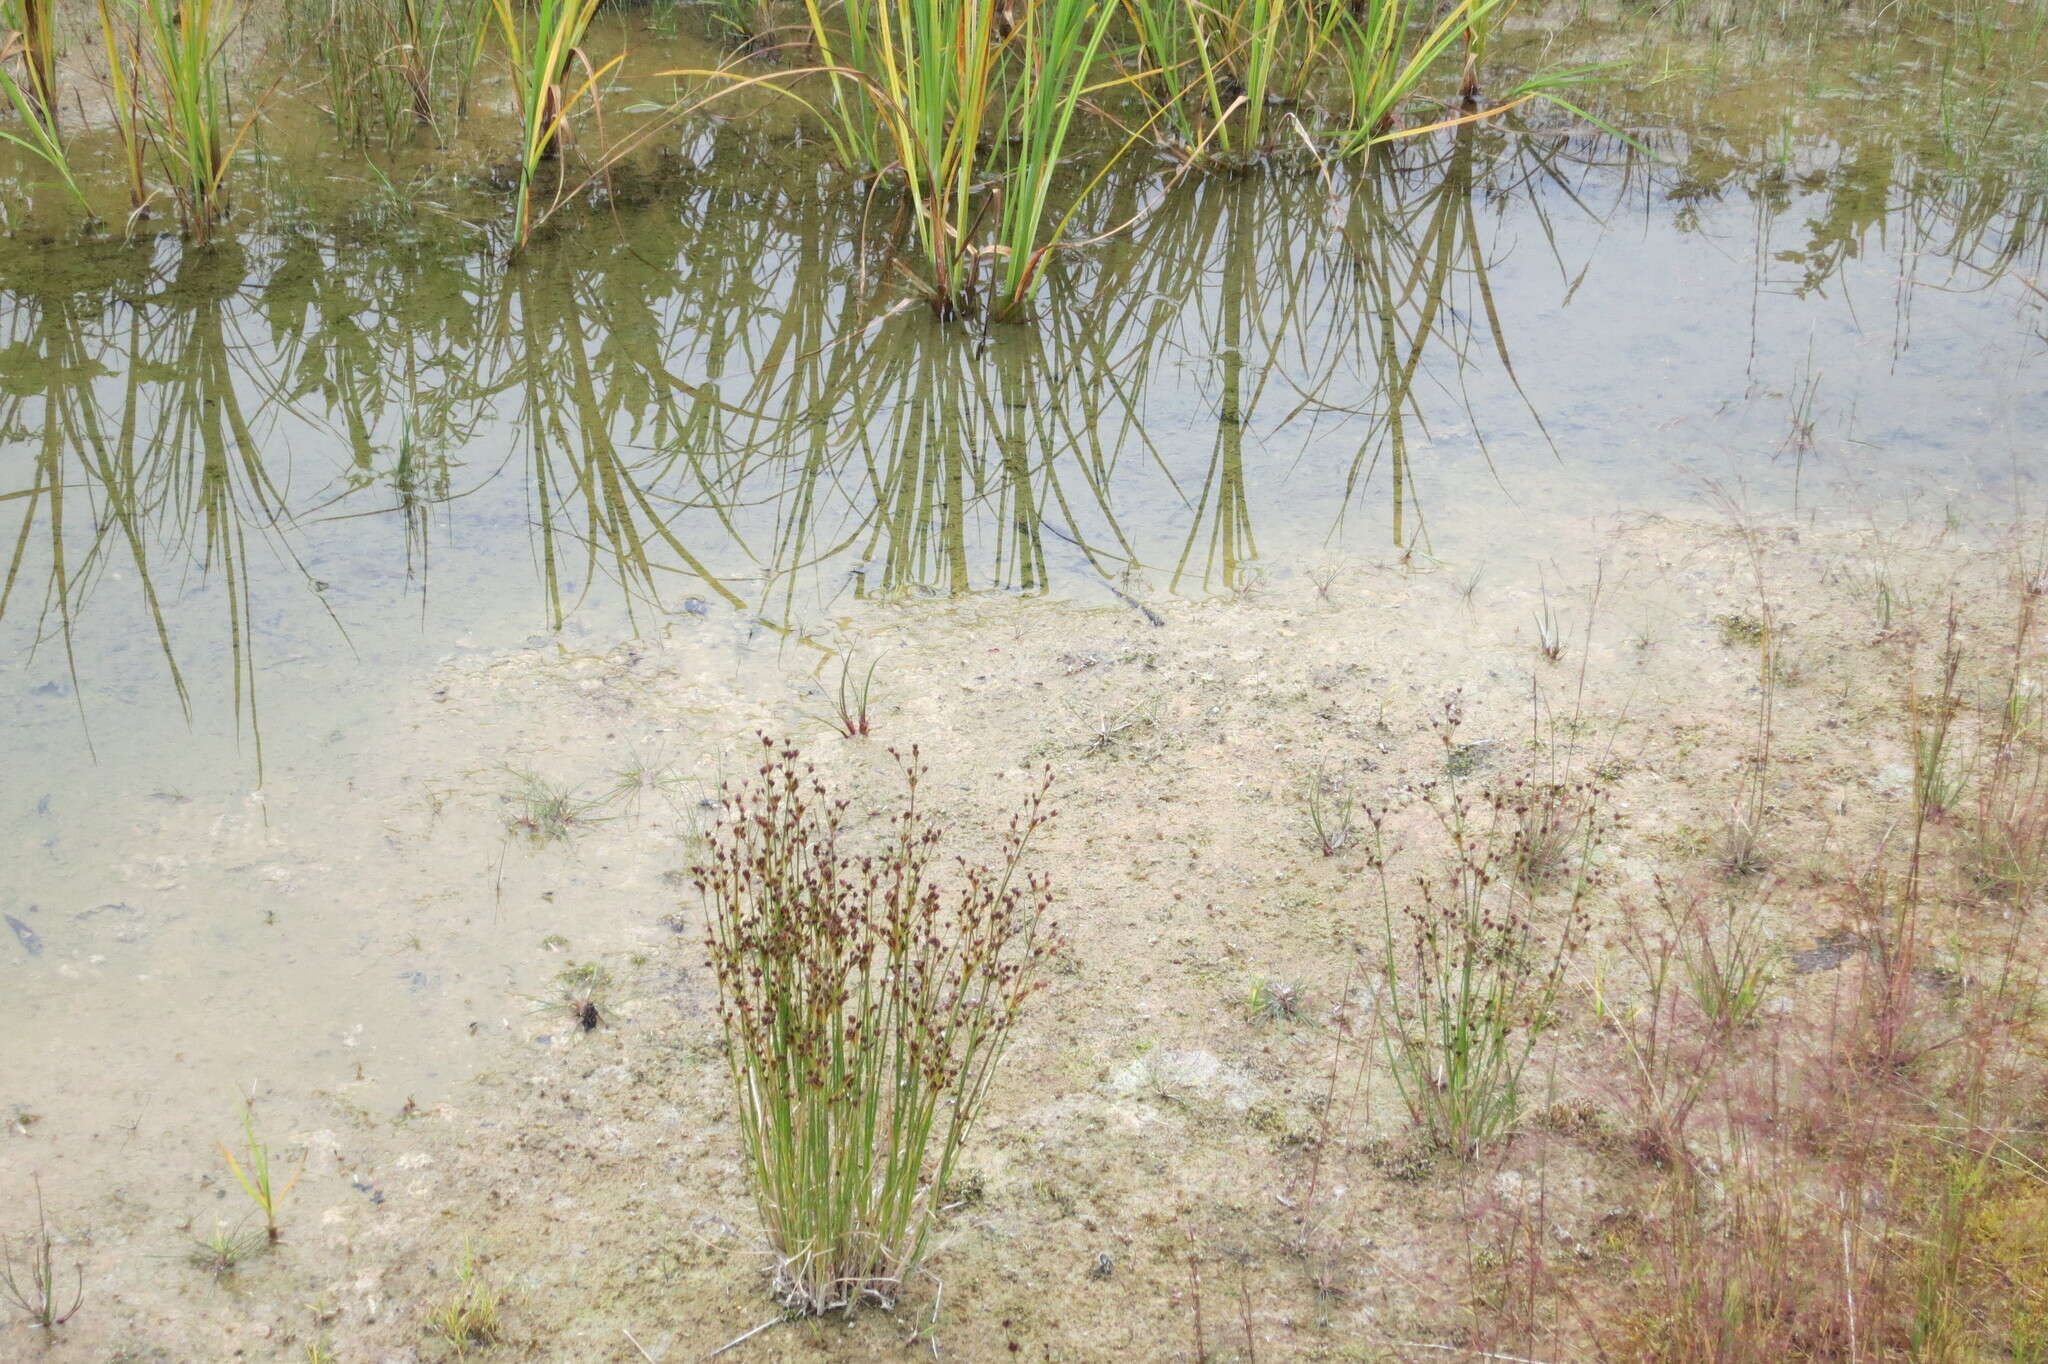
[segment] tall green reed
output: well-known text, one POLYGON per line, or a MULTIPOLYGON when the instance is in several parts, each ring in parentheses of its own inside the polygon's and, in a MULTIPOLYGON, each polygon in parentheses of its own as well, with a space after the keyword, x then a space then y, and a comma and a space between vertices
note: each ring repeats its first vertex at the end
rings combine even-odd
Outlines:
POLYGON ((116 114, 136 208, 141 210, 152 197, 144 175, 145 148, 153 152, 185 229, 197 243, 207 241, 227 211, 226 179, 233 158, 255 125, 262 100, 237 122, 226 69, 226 44, 242 19, 235 0, 99 0, 98 8, 116 114))
POLYGON ((847 801, 830 796, 796 751, 765 737, 756 780, 725 791, 727 821, 711 834, 708 857, 693 873, 707 904, 707 933, 744 1149, 760 1215, 778 1259, 773 1291, 787 1309, 812 1314, 894 1301, 926 1254, 938 1192, 946 1187, 1036 975, 1057 940, 1042 918, 1051 894, 1043 879, 1019 874, 1028 841, 1049 819, 1042 786, 1012 818, 994 865, 961 864, 956 883, 943 887, 932 872, 943 830, 919 802, 922 769, 914 749, 904 766, 907 794, 871 852, 852 851, 847 801))
POLYGON ((0 4, 0 97, 20 120, 21 132, 0 127, 0 142, 14 147, 45 163, 61 180, 70 196, 89 213, 90 208, 76 179, 60 135, 54 81, 54 37, 47 0, 10 0, 0 4))
MULTIPOLYGON (((1040 0, 1027 9, 1009 38, 1020 68, 1009 93, 1010 113, 1002 158, 1006 172, 996 215, 995 257, 1000 263, 992 310, 999 317, 1013 317, 1025 307, 1041 281, 1044 262, 1058 244, 1082 197, 1077 195, 1064 214, 1049 223, 1051 191, 1080 107, 1089 92, 1087 81, 1116 12, 1110 5, 1092 0, 1040 0)), ((1092 186, 1116 159, 1112 156, 1098 171, 1092 186)))
POLYGON ((582 44, 600 0, 490 0, 504 42, 521 124, 514 250, 525 247, 535 223, 534 192, 543 166, 558 161, 571 115, 586 102, 596 107, 602 79, 625 59, 623 51, 601 65, 594 65, 582 44), (577 67, 583 72, 582 82, 571 88, 569 84, 577 67))
POLYGON ((28 1238, 24 1267, 16 1269, 11 1246, 0 1245, 0 1289, 36 1326, 48 1333, 69 1322, 82 1305, 82 1265, 77 1266, 72 1304, 62 1306, 61 1281, 55 1258, 56 1240, 50 1232, 38 1177, 35 1181, 37 1218, 36 1229, 28 1238))
POLYGON ((0 55, 0 66, 9 58, 17 59, 23 70, 22 86, 39 112, 53 123, 58 115, 54 72, 56 56, 55 30, 52 16, 53 0, 7 0, 0 4, 0 55))
POLYGON ((974 196, 984 172, 983 151, 1001 118, 997 105, 1002 48, 993 0, 860 0, 839 7, 835 26, 817 0, 806 0, 806 15, 831 86, 832 101, 820 110, 839 159, 859 172, 900 174, 925 274, 916 281, 936 315, 947 320, 974 306, 974 196))
POLYGON ((223 1141, 217 1146, 226 1164, 244 1191, 264 1217, 266 1238, 270 1245, 282 1240, 278 1206, 296 1184, 304 1164, 279 1186, 272 1164, 272 1150, 258 1135, 255 1129, 253 1100, 245 1098, 243 1104, 244 1152, 239 1158, 223 1141))
POLYGON ((1137 38, 1142 70, 1131 77, 1152 108, 1149 123, 1157 127, 1168 150, 1186 160, 1230 164, 1248 163, 1268 145, 1265 121, 1280 48, 1295 11, 1282 0, 1238 0, 1228 8, 1202 0, 1122 0, 1137 38))
MULTIPOLYGON (((1473 70, 1473 32, 1490 35, 1518 0, 1456 0, 1432 23, 1428 22, 1429 7, 1416 0, 1382 0, 1348 12, 1339 21, 1332 44, 1340 70, 1345 119, 1331 135, 1338 155, 1356 155, 1378 145, 1495 117, 1537 99, 1551 103, 1636 147, 1637 143, 1559 93, 1585 80, 1597 67, 1582 67, 1537 73, 1480 108, 1477 83, 1469 84, 1463 99, 1470 112, 1402 127, 1397 121, 1401 110, 1420 96, 1425 82, 1455 45, 1467 44, 1467 78, 1473 70)), ((1477 49, 1482 59, 1488 37, 1481 37, 1477 49)))
POLYGON ((829 8, 819 0, 806 0, 806 18, 820 65, 792 75, 822 75, 830 98, 812 99, 785 87, 821 119, 840 162, 863 174, 902 184, 919 265, 903 267, 938 318, 946 320, 982 312, 1005 318, 1019 316, 1042 281, 1045 262, 1073 217, 1074 208, 1124 150, 1115 149, 1064 212, 1056 214, 1052 194, 1069 139, 1090 96, 1125 82, 1123 77, 1089 84, 1117 11, 1106 0, 1042 0, 1012 15, 989 0, 873 0, 829 8))
POLYGON ((1339 71, 1346 118, 1337 136, 1339 154, 1353 154, 1397 135, 1396 116, 1467 29, 1474 4, 1487 5, 1495 0, 1459 0, 1418 38, 1413 35, 1419 17, 1426 16, 1431 8, 1420 0, 1380 0, 1361 7, 1345 7, 1332 45, 1339 71))
POLYGON ((1464 51, 1460 80, 1460 99, 1469 106, 1477 104, 1480 98, 1482 73, 1493 41, 1521 0, 1477 0, 1464 6, 1460 27, 1464 51))

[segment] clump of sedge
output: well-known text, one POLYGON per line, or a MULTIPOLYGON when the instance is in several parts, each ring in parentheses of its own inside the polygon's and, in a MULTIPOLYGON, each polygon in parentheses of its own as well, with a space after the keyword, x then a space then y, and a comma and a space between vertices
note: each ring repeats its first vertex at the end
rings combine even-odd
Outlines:
POLYGON ((789 1311, 816 1314, 869 1302, 890 1306, 924 1255, 934 1214, 933 1191, 949 1187, 957 1157, 1040 968, 1059 943, 1044 918, 1051 892, 1043 878, 1020 872, 1026 846, 1052 815, 1044 807, 1050 776, 1012 818, 993 865, 959 862, 944 886, 934 875, 942 829, 918 801, 923 768, 915 750, 902 760, 906 795, 875 846, 849 849, 848 801, 831 796, 796 750, 763 736, 763 759, 752 782, 724 790, 728 819, 710 835, 708 857, 693 872, 707 909, 707 946, 717 983, 741 1133, 760 1215, 776 1257, 773 1293, 789 1311))

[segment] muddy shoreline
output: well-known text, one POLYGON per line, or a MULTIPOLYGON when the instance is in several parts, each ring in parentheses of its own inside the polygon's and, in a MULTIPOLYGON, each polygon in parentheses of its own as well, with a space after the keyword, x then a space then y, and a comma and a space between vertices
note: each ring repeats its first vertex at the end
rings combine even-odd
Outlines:
MULTIPOLYGON (((411 697, 339 798, 273 789, 264 821, 171 806, 115 871, 138 918, 202 864, 267 881, 282 952, 318 954, 353 982, 346 1012, 301 1000, 225 1064, 199 1040, 148 1036, 145 981, 135 1003, 132 1092, 108 1083, 16 1096, 3 1194, 17 1208, 40 1175, 65 1259, 85 1263, 87 1305, 47 1348, 50 1359, 306 1358, 389 1361, 442 1358, 425 1325, 468 1253, 504 1298, 504 1358, 693 1359, 768 1317, 764 1258, 738 1159, 688 864, 719 779, 739 771, 757 732, 790 733, 857 806, 886 803, 897 780, 885 746, 917 744, 960 852, 976 852, 1044 764, 1053 767, 1059 819, 1030 860, 1054 876, 1067 951, 1008 1057, 930 1270, 897 1311, 764 1331, 728 1358, 900 1358, 920 1335, 952 1358, 1192 1358, 1191 1293, 1204 1293, 1211 1351, 1231 1350, 1243 1316, 1263 1353, 1301 1359, 1404 1358, 1399 1341, 1469 1341, 1460 1283, 1484 1229, 1537 1188, 1559 1243, 1595 1245, 1598 1219, 1647 1177, 1623 1152, 1536 1124, 1474 1168, 1421 1154, 1363 1034, 1382 935, 1357 850, 1321 856, 1304 822, 1304 784, 1319 771, 1389 817, 1407 857, 1430 855, 1415 791, 1444 776, 1445 750, 1428 722, 1454 690, 1463 699, 1466 781, 1491 784, 1559 765, 1609 783, 1619 826, 1598 852, 1609 881, 1544 1064, 1545 1109, 1612 1107, 1613 1046, 1592 1005, 1626 901, 1657 876, 1695 876, 1749 762, 1758 702, 1752 543, 1722 520, 1634 517, 1604 524, 1570 575, 1538 596, 1396 562, 1332 561, 1210 602, 1144 598, 1145 610, 997 599, 864 607, 834 621, 836 639, 879 664, 873 740, 843 740, 817 721, 832 668, 743 617, 688 617, 661 636, 586 654, 551 645, 450 661, 411 697), (262 1126, 303 1175, 285 1202, 285 1242, 217 1279, 184 1261, 190 1238, 247 1212, 211 1144, 234 1137, 233 1093, 210 1124, 180 1077, 247 1067, 262 1126), (611 977, 594 1031, 549 1000, 565 966, 598 961, 611 977), (519 781, 534 775, 591 803, 557 835, 536 838, 519 781), (1562 657, 1542 657, 1535 623, 1546 602, 1565 624, 1562 657), (1256 981, 1290 992, 1283 1016, 1244 1007, 1256 981), (627 768, 643 775, 634 800, 596 803, 627 768)), ((1784 526, 1757 531, 1790 671, 1777 689, 1767 874, 1752 883, 1786 952, 1810 951, 1857 927, 1827 887, 1878 845, 1909 802, 1900 775, 1898 638, 1873 616, 1873 565, 1901 598, 1995 601, 2002 555, 1949 536, 1784 526)), ((1788 977, 1777 1007, 1826 1015, 1856 966, 1788 977)), ((50 946, 29 968, 89 974, 118 966, 38 927, 50 946)), ((15 1322, 5 1348, 36 1353, 40 1336, 15 1322)))

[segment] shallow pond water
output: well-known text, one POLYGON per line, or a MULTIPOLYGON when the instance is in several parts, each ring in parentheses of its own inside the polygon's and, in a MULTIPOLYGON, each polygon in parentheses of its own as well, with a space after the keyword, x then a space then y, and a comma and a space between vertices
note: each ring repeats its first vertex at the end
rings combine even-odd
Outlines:
MULTIPOLYGON (((1238 593, 1328 564, 1393 560, 1540 594, 1611 513, 1683 513, 1715 499, 1825 524, 1947 518, 1961 527, 2034 507, 2048 413, 2047 209, 2039 185, 1998 166, 1942 170, 1883 142, 1796 135, 1772 147, 1695 130, 1638 130, 1646 147, 1552 121, 1530 129, 1465 128, 1407 148, 1369 171, 1183 180, 1134 161, 1110 181, 1094 219, 1137 227, 1065 260, 1034 321, 975 332, 892 306, 891 263, 849 226, 849 193, 808 149, 744 123, 693 132, 674 156, 622 179, 606 209, 570 213, 509 268, 451 212, 363 189, 364 205, 291 219, 284 211, 222 244, 0 241, 0 512, 9 552, 0 598, 0 906, 11 1015, 0 1107, 41 1119, 220 1095, 260 1064, 268 1085, 332 1083, 365 1045, 385 1096, 428 1096, 468 1075, 476 1055, 419 1037, 533 986, 479 935, 468 960, 387 962, 391 920, 348 904, 408 889, 305 861, 306 829, 333 824, 337 846, 375 830, 397 733, 390 722, 440 661, 554 644, 571 655, 695 631, 731 659, 734 695, 864 649, 849 621, 863 602, 1042 596, 1116 606, 1238 593), (279 917, 282 896, 319 883, 316 910, 279 917), (273 860, 272 820, 297 830, 293 858, 273 860)), ((496 847, 445 865, 437 892, 505 875, 496 847)), ((437 753, 450 781, 503 781, 437 753)))
MULTIPOLYGON (((1957 500, 1969 516, 2026 502, 2043 415, 2040 202, 1999 181, 1893 176, 1894 159, 1825 144, 1704 186, 1682 140, 1653 161, 1605 137, 1507 135, 1468 128, 1354 184, 1278 178, 1181 183, 1127 236, 1073 263, 1034 323, 970 335, 913 313, 885 316, 838 219, 845 202, 814 161, 789 152, 780 173, 678 172, 611 217, 591 216, 508 269, 464 235, 412 218, 359 234, 259 233, 203 253, 175 245, 0 246, 6 380, 0 451, 12 531, 0 658, 9 675, 8 761, 47 774, 30 803, 72 804, 109 778, 185 792, 260 787, 263 767, 376 714, 378 688, 454 648, 489 648, 557 631, 605 640, 684 614, 737 613, 802 639, 843 600, 974 593, 1222 592, 1328 554, 1407 553, 1523 576, 1541 569, 1544 529, 1596 509, 1686 507, 1714 482, 1772 510, 1881 515, 1957 500)), ((1128 177, 1106 219, 1160 188, 1157 172, 1128 177)), ((738 134, 713 165, 769 155, 738 134)))

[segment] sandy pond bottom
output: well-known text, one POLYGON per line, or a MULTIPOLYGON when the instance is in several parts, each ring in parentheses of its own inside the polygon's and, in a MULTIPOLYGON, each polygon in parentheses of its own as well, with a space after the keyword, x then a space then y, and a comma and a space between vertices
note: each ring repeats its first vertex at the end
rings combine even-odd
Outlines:
MULTIPOLYGON (((1617 906, 1658 872, 1696 872, 1742 781, 1759 707, 1756 580, 1746 541, 1722 518, 1605 523, 1546 594, 1566 639, 1557 663, 1536 651, 1543 597, 1429 564, 1347 561, 1226 599, 1098 608, 1002 599, 864 607, 837 625, 878 667, 874 740, 842 740, 817 722, 816 655, 734 619, 680 617, 668 635, 586 655, 550 647, 450 660, 401 704, 384 741, 341 782, 289 776, 250 808, 208 810, 137 796, 130 844, 80 875, 81 911, 40 907, 38 970, 135 975, 123 1016, 62 1019, 10 1086, 0 1185, 16 1233, 39 1175, 64 1261, 84 1262, 85 1306, 52 1341, 18 1322, 0 1328, 0 1358, 131 1359, 440 1360, 428 1314, 458 1292, 464 1257, 503 1298, 504 1338, 484 1358, 693 1360, 770 1317, 764 1254, 741 1168, 688 865, 720 776, 748 770, 761 732, 791 733, 859 812, 887 807, 901 787, 886 746, 919 744, 956 851, 975 855, 1049 763, 1060 815, 1030 859, 1054 877, 1067 950, 1024 1023, 971 1148, 930 1269, 898 1311, 765 1330, 724 1359, 1192 1359, 1197 1294, 1211 1357, 1289 1359, 1447 1358, 1412 1345, 1470 1340, 1469 1267, 1501 1214, 1535 1207, 1572 1275, 1613 1282, 1596 1225, 1647 1179, 1640 1160, 1606 1143, 1532 1131, 1468 1168, 1421 1159, 1381 1067, 1326 1117, 1333 1072, 1351 1094, 1383 929, 1357 845, 1325 858, 1309 839, 1303 795, 1314 776, 1395 813, 1398 882, 1428 868, 1428 822, 1404 790, 1444 775, 1446 751, 1429 724, 1461 692, 1460 765, 1476 785, 1559 769, 1609 780, 1621 824, 1597 854, 1610 877, 1543 1070, 1549 1100, 1602 1107, 1621 1061, 1591 1007, 1594 974, 1613 959, 1617 906), (237 1135, 228 1074, 255 1086, 258 1122, 301 1176, 284 1203, 284 1244, 217 1279, 187 1261, 191 1238, 247 1213, 213 1143, 237 1135), (596 797, 638 762, 669 774, 544 842, 518 831, 517 771, 596 797), (595 1031, 536 1003, 570 962, 602 962, 614 978, 595 1031), (199 991, 220 1026, 153 1024, 154 1000, 199 991), (268 956, 226 951, 223 915, 275 935, 268 956), (1294 1016, 1260 1017, 1244 1005, 1256 982, 1293 991, 1294 1016)), ((1853 929, 1850 910, 1821 893, 1908 808, 1900 642, 1882 601, 1995 601, 2011 557, 1940 536, 1776 525, 1756 533, 1783 652, 1769 795, 1776 932, 1790 951, 1853 929)), ((1848 972, 1818 971, 1787 983, 1778 1007, 1825 1011, 1848 972)))

